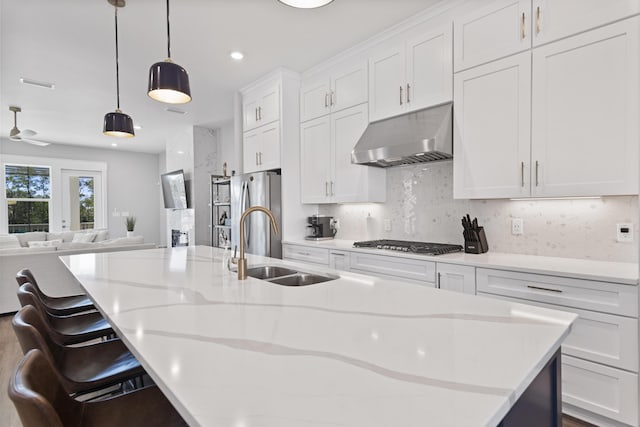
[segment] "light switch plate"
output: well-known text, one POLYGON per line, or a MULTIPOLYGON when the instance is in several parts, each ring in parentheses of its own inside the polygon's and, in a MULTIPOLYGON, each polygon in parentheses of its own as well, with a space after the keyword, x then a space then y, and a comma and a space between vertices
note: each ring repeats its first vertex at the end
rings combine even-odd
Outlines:
POLYGON ((616 238, 617 242, 625 243, 629 243, 633 242, 633 223, 617 223, 616 226, 616 230, 617 236, 616 238))

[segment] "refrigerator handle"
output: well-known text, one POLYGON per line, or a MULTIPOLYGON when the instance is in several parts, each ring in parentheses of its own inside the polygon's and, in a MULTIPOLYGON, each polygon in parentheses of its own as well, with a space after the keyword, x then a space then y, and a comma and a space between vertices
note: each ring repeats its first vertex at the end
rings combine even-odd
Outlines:
MULTIPOLYGON (((250 248, 251 226, 251 221, 252 221, 250 216, 248 216, 245 221, 245 235, 246 239, 245 243, 247 248, 250 248)), ((244 201, 246 202, 244 207, 243 212, 248 208, 252 206, 251 201, 251 197, 249 189, 249 184, 247 181, 245 184, 244 201)))

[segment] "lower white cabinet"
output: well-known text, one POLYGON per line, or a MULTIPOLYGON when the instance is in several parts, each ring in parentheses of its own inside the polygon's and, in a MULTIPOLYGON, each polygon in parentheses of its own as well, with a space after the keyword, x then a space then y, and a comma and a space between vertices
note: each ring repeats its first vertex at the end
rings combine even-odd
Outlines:
POLYGON ((394 278, 400 278, 407 279, 431 286, 435 286, 436 272, 436 263, 431 261, 411 259, 407 258, 356 252, 352 252, 350 258, 350 270, 364 274, 394 278))
POLYGON ((329 250, 325 248, 317 248, 308 246, 287 244, 283 244, 283 259, 288 260, 300 261, 313 264, 319 264, 327 266, 329 265, 329 250))
POLYGON ((329 267, 336 270, 346 271, 350 271, 350 252, 347 251, 331 250, 329 252, 329 267))
POLYGON ((437 272, 436 283, 436 288, 476 295, 476 286, 475 267, 456 264, 448 264, 438 262, 436 268, 437 272))

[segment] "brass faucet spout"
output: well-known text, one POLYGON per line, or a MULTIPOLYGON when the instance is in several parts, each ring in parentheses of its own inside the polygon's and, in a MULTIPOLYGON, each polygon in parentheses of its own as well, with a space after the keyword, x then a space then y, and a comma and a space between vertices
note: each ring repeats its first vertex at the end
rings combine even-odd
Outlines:
POLYGON ((274 234, 279 234, 278 226, 275 218, 272 212, 267 208, 260 206, 255 206, 247 209, 242 213, 240 220, 240 255, 238 260, 237 258, 238 270, 238 280, 245 280, 247 277, 247 261, 245 255, 245 221, 247 216, 254 212, 259 211, 265 213, 269 218, 274 234))

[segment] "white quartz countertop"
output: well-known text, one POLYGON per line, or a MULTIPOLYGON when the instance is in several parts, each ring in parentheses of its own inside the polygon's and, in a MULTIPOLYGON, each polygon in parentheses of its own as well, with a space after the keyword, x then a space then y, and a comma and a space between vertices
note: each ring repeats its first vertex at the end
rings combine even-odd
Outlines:
MULTIPOLYGON (((403 426, 478 427, 497 425, 560 346, 576 316, 572 314, 477 296, 461 294, 402 282, 342 272, 337 280, 304 287, 286 287, 255 279, 240 281, 226 268, 223 250, 199 246, 122 252, 72 255, 60 257, 170 400, 192 426, 269 427, 403 426)), ((286 265, 312 273, 313 267, 266 258, 249 256, 249 266, 268 263, 286 265)))
POLYGON ((460 264, 483 268, 490 268, 531 273, 571 277, 581 279, 602 281, 633 285, 638 285, 639 267, 637 263, 629 263, 543 256, 488 252, 484 254, 470 254, 462 252, 435 256, 431 256, 370 248, 353 248, 354 241, 348 240, 333 239, 324 241, 290 240, 282 243, 356 252, 403 257, 455 264, 460 264))

